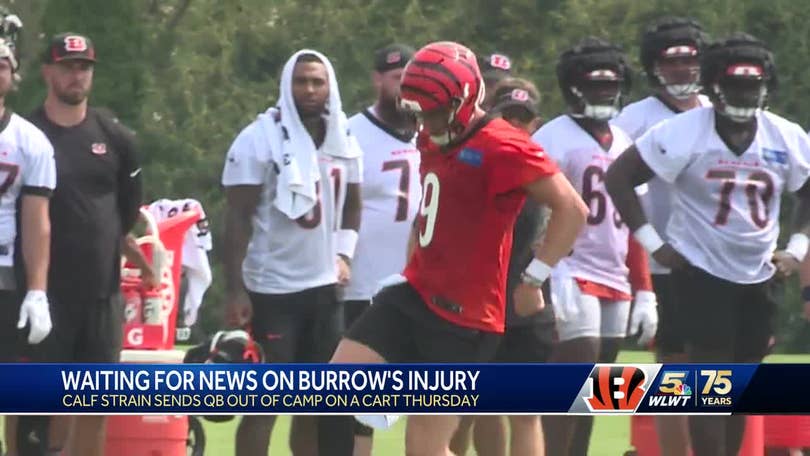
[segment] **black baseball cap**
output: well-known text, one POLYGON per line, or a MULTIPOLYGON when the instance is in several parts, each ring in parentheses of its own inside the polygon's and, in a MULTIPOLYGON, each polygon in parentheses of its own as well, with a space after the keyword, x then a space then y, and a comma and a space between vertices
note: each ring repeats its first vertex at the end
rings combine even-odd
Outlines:
POLYGON ((374 68, 377 72, 382 73, 395 69, 404 68, 415 53, 415 50, 409 46, 402 44, 392 44, 376 51, 374 57, 374 68))
POLYGON ((96 55, 94 46, 91 40, 85 36, 74 33, 61 33, 52 37, 49 45, 43 57, 44 63, 56 63, 68 60, 80 60, 96 62, 96 55))
POLYGON ((511 71, 512 67, 510 58, 504 54, 498 53, 493 53, 479 58, 479 68, 484 79, 499 80, 507 76, 511 75, 511 71))
POLYGON ((497 113, 509 107, 518 106, 523 108, 535 116, 539 116, 539 101, 533 97, 529 91, 521 88, 514 88, 506 92, 499 94, 494 101, 494 106, 492 111, 497 113))

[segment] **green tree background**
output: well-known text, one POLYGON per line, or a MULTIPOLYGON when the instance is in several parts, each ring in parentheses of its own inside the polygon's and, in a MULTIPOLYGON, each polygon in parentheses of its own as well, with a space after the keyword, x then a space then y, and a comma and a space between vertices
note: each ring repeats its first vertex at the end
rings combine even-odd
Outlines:
MULTIPOLYGON (((562 50, 587 34, 604 37, 624 46, 636 67, 632 99, 642 98, 647 90, 638 62, 638 34, 645 21, 662 14, 692 15, 716 38, 741 29, 766 40, 775 52, 782 87, 771 99, 771 109, 805 126, 810 126, 810 78, 806 73, 810 63, 810 11, 803 2, 791 0, 652 0, 644 2, 629 0, 249 0, 0 0, 26 23, 19 45, 24 80, 8 102, 17 112, 28 113, 42 102, 45 91, 39 75, 39 57, 51 34, 68 30, 86 34, 95 41, 99 57, 92 103, 115 111, 139 135, 148 199, 191 197, 201 200, 210 218, 215 244, 211 257, 215 280, 203 304, 200 326, 208 332, 219 327, 223 292, 220 263, 223 194, 218 183, 224 155, 238 131, 277 99, 279 74, 287 57, 300 48, 314 48, 328 55, 336 68, 346 111, 352 114, 373 101, 370 77, 372 51, 396 40, 417 47, 433 40, 449 39, 464 43, 479 53, 499 51, 512 56, 517 73, 534 81, 542 91, 544 117, 551 118, 564 111, 554 75, 555 58, 562 50)), ((801 305, 794 280, 786 286, 779 322, 779 351, 806 351, 810 346, 805 323, 799 318, 801 305)))

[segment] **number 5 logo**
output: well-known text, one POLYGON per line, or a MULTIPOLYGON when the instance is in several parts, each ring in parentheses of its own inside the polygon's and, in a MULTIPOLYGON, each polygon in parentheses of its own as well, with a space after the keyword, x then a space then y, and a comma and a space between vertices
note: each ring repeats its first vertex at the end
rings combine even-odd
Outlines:
POLYGON ((440 192, 440 185, 438 177, 435 173, 431 172, 425 175, 423 186, 423 194, 420 209, 420 214, 424 219, 424 227, 419 233, 419 245, 424 248, 429 245, 433 238, 435 225, 437 217, 440 192))
POLYGON ((659 392, 666 394, 676 394, 680 393, 680 388, 683 384, 683 379, 685 379, 687 374, 686 372, 678 371, 666 371, 659 385, 659 392))

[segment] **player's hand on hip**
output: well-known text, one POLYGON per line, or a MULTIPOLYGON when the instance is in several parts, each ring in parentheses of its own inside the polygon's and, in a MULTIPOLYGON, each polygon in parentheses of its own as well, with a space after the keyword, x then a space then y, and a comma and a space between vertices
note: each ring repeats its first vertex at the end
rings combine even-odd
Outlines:
POLYGON ((249 296, 246 290, 242 289, 228 294, 226 298, 225 314, 226 324, 231 327, 236 328, 242 328, 249 322, 252 316, 252 304, 249 296))
POLYGON ((351 269, 346 259, 342 256, 338 256, 336 259, 337 271, 337 275, 338 285, 344 286, 348 284, 351 278, 351 269))
POLYGON ((674 270, 679 269, 689 264, 688 260, 684 257, 668 243, 666 243, 652 254, 652 257, 660 264, 666 267, 674 270))
POLYGON ((783 277, 789 277, 800 268, 800 262, 790 253, 784 250, 775 251, 772 257, 772 262, 777 269, 777 275, 783 277))
POLYGON ((638 291, 635 295, 634 303, 630 318, 630 335, 639 335, 638 344, 645 347, 651 343, 657 332, 658 322, 657 299, 655 293, 648 291, 638 291))
POLYGON ((514 291, 513 295, 515 311, 518 316, 525 317, 533 315, 541 311, 545 306, 542 289, 526 283, 520 283, 514 291))
POLYGON ((28 323, 29 329, 28 342, 31 344, 38 344, 47 337, 52 328, 52 323, 51 319, 48 299, 45 291, 39 290, 29 290, 26 295, 21 306, 17 327, 22 330, 28 323))

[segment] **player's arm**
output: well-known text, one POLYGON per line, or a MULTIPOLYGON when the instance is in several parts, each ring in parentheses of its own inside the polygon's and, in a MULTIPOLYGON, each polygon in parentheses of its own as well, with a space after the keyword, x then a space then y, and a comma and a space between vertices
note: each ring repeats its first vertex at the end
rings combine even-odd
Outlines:
POLYGON ((657 299, 653 289, 648 259, 643 247, 630 235, 628 241, 628 251, 626 261, 629 271, 629 278, 634 296, 634 300, 629 325, 629 334, 634 335, 639 334, 639 345, 644 346, 648 345, 656 334, 658 322, 657 299))
POLYGON ((354 136, 349 136, 349 144, 359 152, 359 156, 347 165, 346 188, 346 196, 342 212, 341 225, 335 234, 335 244, 338 257, 337 260, 338 284, 347 285, 351 277, 351 262, 354 256, 359 236, 359 231, 361 223, 362 207, 362 200, 361 187, 363 171, 362 152, 354 136))
POLYGON ((242 273, 242 265, 252 233, 251 220, 258 206, 262 187, 257 185, 238 185, 225 187, 226 199, 224 237, 225 247, 223 253, 226 293, 233 294, 243 292, 245 288, 242 273))
POLYGON ((50 247, 51 227, 49 213, 49 200, 50 194, 28 192, 24 191, 21 203, 21 219, 22 251, 24 260, 27 285, 29 290, 46 290, 50 255, 50 247))
MULTIPOLYGON (((588 209, 580 196, 563 174, 558 172, 550 176, 538 179, 525 185, 524 188, 530 198, 539 203, 547 206, 551 211, 546 230, 544 240, 536 250, 536 260, 542 263, 544 269, 556 265, 559 260, 568 255, 586 220, 588 209)), ((544 279, 549 275, 545 273, 538 277, 544 279)), ((538 263, 534 262, 530 267, 531 269, 538 263)))
POLYGON ((53 147, 44 134, 31 136, 29 146, 26 151, 23 168, 20 215, 22 256, 24 261, 27 291, 20 310, 18 328, 23 328, 27 323, 30 328, 28 342, 34 344, 41 342, 49 334, 52 327, 48 300, 46 292, 50 253, 51 227, 49 209, 50 197, 56 184, 56 173, 53 147))
POLYGON ((242 266, 252 234, 252 220, 256 213, 261 197, 261 193, 264 185, 275 185, 267 176, 274 176, 270 168, 272 163, 269 158, 269 152, 263 142, 267 140, 260 133, 259 126, 255 123, 243 129, 231 145, 226 159, 221 182, 225 190, 226 204, 225 210, 224 245, 223 260, 226 291, 226 323, 233 327, 243 327, 249 320, 252 313, 252 308, 242 274, 242 266))
MULTIPOLYGON (((637 146, 633 144, 610 165, 606 174, 605 183, 608 192, 623 221, 627 224, 636 239, 659 263, 672 268, 677 268, 686 263, 685 259, 669 245, 663 242, 659 234, 648 221, 645 214, 639 197, 635 190, 636 187, 642 185, 652 179, 656 174, 643 158, 637 146)), ((673 182, 676 171, 668 175, 668 181, 673 182)), ((646 134, 642 139, 649 139, 646 134)), ((676 170, 678 165, 673 166, 676 170)))
POLYGON ((127 260, 135 265, 141 272, 141 278, 144 284, 148 287, 156 287, 159 283, 156 272, 153 267, 149 262, 140 247, 139 247, 135 238, 132 234, 127 234, 122 238, 121 245, 121 249, 124 256, 127 260))
POLYGON ((122 232, 127 233, 131 231, 135 224, 139 216, 139 212, 143 199, 143 191, 141 167, 137 152, 134 135, 122 132, 122 140, 118 141, 122 145, 121 156, 122 160, 118 178, 118 208, 122 232))
POLYGON ((795 194, 795 203, 790 226, 792 234, 785 249, 774 253, 773 261, 780 273, 785 276, 789 276, 795 271, 801 268, 800 264, 805 260, 810 244, 810 181, 807 181, 795 194))

